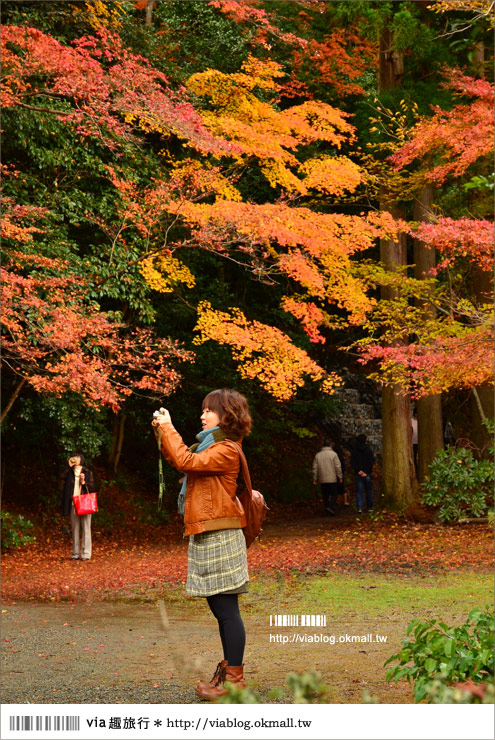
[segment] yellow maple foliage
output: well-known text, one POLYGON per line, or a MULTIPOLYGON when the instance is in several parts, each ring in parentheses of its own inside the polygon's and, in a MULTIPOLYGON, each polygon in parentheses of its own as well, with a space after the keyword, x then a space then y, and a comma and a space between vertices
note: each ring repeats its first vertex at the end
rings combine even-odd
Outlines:
POLYGON ((492 29, 495 23, 495 16, 494 12, 495 4, 492 0, 438 0, 427 7, 435 13, 443 13, 451 11, 462 12, 468 12, 474 15, 475 19, 484 18, 492 29))
POLYGON ((176 183, 176 188, 180 185, 183 197, 189 192, 197 198, 199 194, 206 195, 214 195, 217 200, 242 201, 242 196, 231 180, 224 175, 219 167, 215 167, 208 162, 200 162, 191 158, 172 164, 170 172, 170 181, 176 183))
POLYGON ((319 156, 307 160, 299 167, 299 171, 306 176, 303 181, 303 185, 309 190, 313 189, 329 195, 343 195, 348 192, 353 192, 362 182, 362 173, 358 165, 345 156, 334 157, 328 156, 319 156))
POLYGON ((139 265, 139 269, 149 287, 159 292, 166 293, 173 292, 175 285, 182 283, 191 288, 195 285, 196 281, 194 276, 186 265, 170 254, 152 255, 142 260, 139 265))
POLYGON ((307 175, 304 181, 296 174, 301 164, 296 154, 301 147, 316 141, 326 141, 338 149, 345 142, 354 140, 354 127, 346 120, 349 115, 320 101, 310 101, 282 110, 277 109, 275 102, 266 99, 269 91, 277 91, 279 86, 275 79, 285 76, 280 64, 270 61, 262 61, 250 57, 238 73, 228 74, 212 69, 191 76, 187 83, 189 91, 208 100, 208 108, 202 111, 202 118, 207 129, 215 136, 230 141, 236 148, 225 152, 241 165, 253 158, 257 159, 263 173, 273 187, 280 186, 289 192, 307 193, 308 188, 322 189, 322 183, 327 178, 326 192, 331 192, 332 179, 335 174, 335 192, 341 192, 346 169, 348 176, 348 191, 359 184, 358 167, 345 158, 333 158, 333 168, 325 158, 312 159, 300 173, 307 175), (257 90, 264 90, 263 100, 258 97, 257 90))
POLYGON ((307 291, 308 296, 336 305, 347 312, 349 323, 361 324, 374 302, 366 293, 366 287, 354 268, 356 264, 351 259, 352 255, 371 248, 377 238, 396 235, 405 225, 384 212, 355 216, 334 213, 322 214, 301 207, 295 208, 282 204, 258 204, 223 201, 212 204, 198 203, 184 203, 182 209, 182 217, 194 227, 201 227, 197 234, 198 241, 210 239, 215 235, 229 234, 246 252, 260 250, 265 258, 271 257, 277 269, 290 277, 307 291))
POLYGON ((115 0, 110 3, 99 0, 86 0, 81 8, 78 4, 73 3, 73 13, 76 15, 83 15, 93 29, 98 30, 103 27, 109 27, 118 28, 121 24, 121 16, 124 11, 122 7, 123 3, 119 0, 115 0))
POLYGON ((198 333, 193 342, 198 345, 210 340, 231 346, 233 359, 238 363, 238 368, 242 378, 258 380, 265 389, 279 401, 289 401, 298 389, 303 386, 307 378, 317 381, 322 381, 321 386, 323 392, 330 395, 342 382, 334 372, 328 373, 310 358, 306 352, 294 345, 284 333, 275 327, 266 325, 256 321, 249 321, 238 308, 233 308, 228 312, 215 310, 207 300, 198 305, 198 321, 195 329, 198 333))

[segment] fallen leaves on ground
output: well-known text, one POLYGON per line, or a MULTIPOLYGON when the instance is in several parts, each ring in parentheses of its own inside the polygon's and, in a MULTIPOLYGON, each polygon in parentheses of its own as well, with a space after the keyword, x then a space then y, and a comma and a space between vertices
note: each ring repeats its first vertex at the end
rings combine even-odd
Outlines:
MULTIPOLYGON (((296 571, 307 574, 327 573, 378 572, 404 576, 426 572, 446 573, 454 571, 486 572, 493 567, 493 533, 485 524, 456 525, 414 524, 388 514, 382 521, 360 520, 349 513, 342 517, 324 518, 315 515, 303 507, 300 512, 287 518, 287 512, 273 512, 262 539, 253 544, 248 553, 251 578, 263 572, 286 575, 296 571)), ((93 557, 89 562, 71 561, 71 539, 59 531, 51 531, 49 544, 39 538, 34 545, 5 553, 3 557, 2 597, 6 600, 26 599, 57 600, 103 599, 116 596, 149 597, 168 585, 184 585, 187 571, 187 541, 181 537, 181 522, 177 518, 163 527, 138 525, 123 527, 109 535, 99 533, 96 525, 93 530, 93 557)))

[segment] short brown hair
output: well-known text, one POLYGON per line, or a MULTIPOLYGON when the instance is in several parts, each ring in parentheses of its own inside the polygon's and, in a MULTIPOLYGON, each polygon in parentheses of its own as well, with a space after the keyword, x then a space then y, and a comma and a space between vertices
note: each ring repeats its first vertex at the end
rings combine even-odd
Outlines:
POLYGON ((234 439, 239 439, 248 435, 251 429, 252 421, 247 401, 245 397, 236 391, 224 388, 215 390, 209 393, 203 401, 202 408, 207 408, 211 411, 215 412, 219 417, 219 425, 226 435, 234 439))

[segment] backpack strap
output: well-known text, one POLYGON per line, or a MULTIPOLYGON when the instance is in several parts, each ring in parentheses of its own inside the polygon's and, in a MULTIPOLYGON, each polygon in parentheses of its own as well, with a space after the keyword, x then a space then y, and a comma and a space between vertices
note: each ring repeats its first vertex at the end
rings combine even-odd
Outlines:
POLYGON ((247 489, 250 496, 252 495, 252 485, 248 465, 247 460, 241 446, 232 440, 228 439, 225 439, 224 442, 231 442, 237 449, 239 453, 241 465, 241 470, 245 485, 247 489))

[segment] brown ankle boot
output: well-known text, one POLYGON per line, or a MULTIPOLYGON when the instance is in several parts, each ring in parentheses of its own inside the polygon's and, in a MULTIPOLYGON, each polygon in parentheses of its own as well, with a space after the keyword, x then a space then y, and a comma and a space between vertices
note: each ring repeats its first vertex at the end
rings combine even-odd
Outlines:
POLYGON ((228 681, 240 688, 246 688, 243 673, 243 666, 233 666, 227 665, 222 668, 214 686, 201 689, 197 688, 197 692, 200 698, 211 700, 214 700, 228 693, 226 688, 223 687, 224 682, 228 681))
POLYGON ((201 681, 196 685, 196 690, 210 688, 214 687, 216 685, 217 679, 221 672, 224 667, 227 666, 228 662, 227 660, 222 660, 217 666, 214 674, 212 678, 209 682, 207 681, 201 681))

